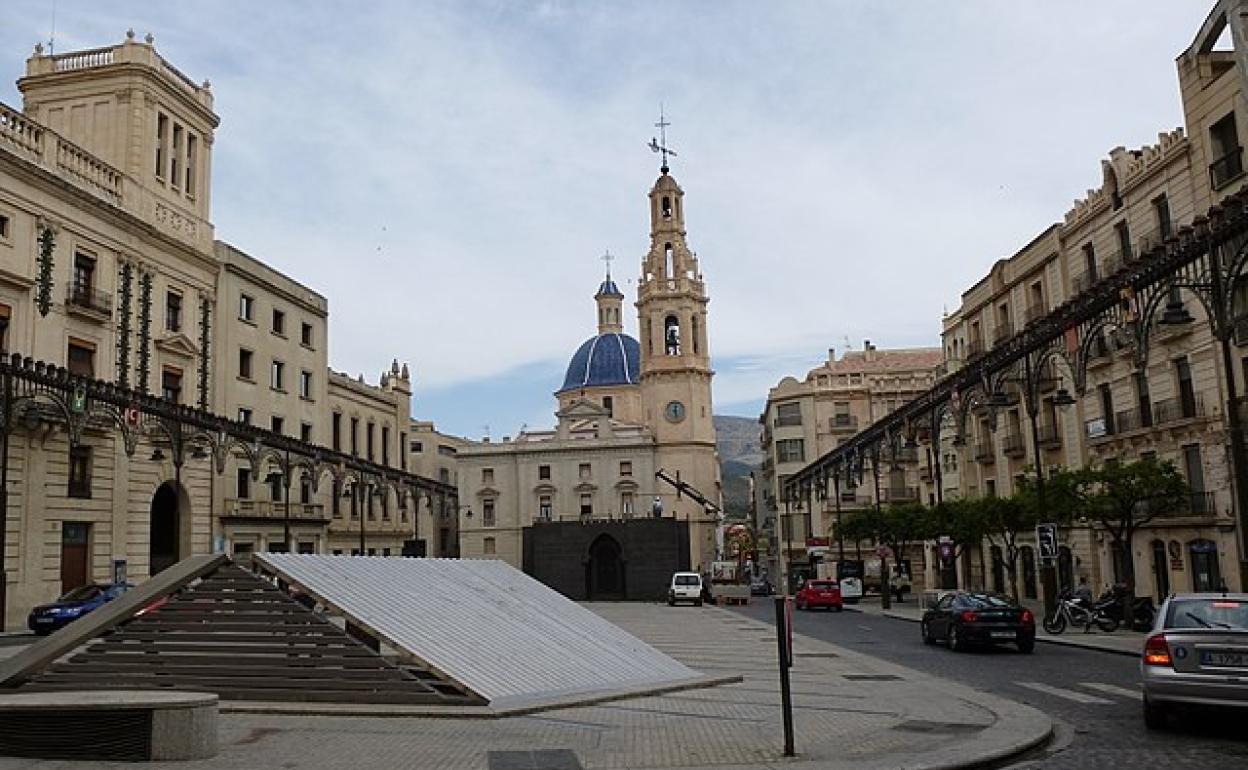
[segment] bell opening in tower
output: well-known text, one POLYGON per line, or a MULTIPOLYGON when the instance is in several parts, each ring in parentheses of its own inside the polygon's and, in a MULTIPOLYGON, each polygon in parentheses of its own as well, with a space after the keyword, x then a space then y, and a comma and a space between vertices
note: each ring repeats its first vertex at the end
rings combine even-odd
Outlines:
POLYGON ((667 355, 673 356, 680 355, 681 349, 679 320, 674 316, 668 316, 665 320, 665 342, 667 355))

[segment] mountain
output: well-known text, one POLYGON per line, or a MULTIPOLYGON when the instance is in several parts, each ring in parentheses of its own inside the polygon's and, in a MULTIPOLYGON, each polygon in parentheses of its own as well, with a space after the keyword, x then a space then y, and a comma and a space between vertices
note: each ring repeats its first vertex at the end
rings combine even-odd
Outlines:
POLYGON ((763 461, 763 453, 760 446, 761 427, 757 419, 733 416, 714 415, 713 422, 717 436, 717 446, 720 457, 725 513, 732 518, 749 516, 749 475, 763 461))

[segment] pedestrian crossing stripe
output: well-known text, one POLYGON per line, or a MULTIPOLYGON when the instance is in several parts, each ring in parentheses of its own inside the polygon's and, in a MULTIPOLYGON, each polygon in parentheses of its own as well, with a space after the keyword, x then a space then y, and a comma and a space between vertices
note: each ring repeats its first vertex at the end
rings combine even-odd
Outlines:
POLYGON ((1106 705, 1112 703, 1109 700, 1080 692, 1057 687, 1037 682, 1018 682, 1017 685, 1050 695, 1086 705, 1106 705))
POLYGON ((1142 699, 1142 692, 1138 690, 1134 690, 1110 684, 1095 682, 1082 682, 1080 686, 1098 691, 1106 694, 1119 696, 1131 699, 1142 699))

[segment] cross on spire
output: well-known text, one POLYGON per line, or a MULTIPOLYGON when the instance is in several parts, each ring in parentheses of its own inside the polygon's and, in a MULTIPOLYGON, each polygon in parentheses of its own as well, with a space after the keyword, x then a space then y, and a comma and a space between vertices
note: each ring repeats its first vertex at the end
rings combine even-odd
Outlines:
POLYGON ((661 172, 665 174, 669 172, 668 159, 669 155, 674 157, 678 154, 666 145, 666 140, 665 129, 672 124, 665 120, 663 108, 661 103, 660 116, 660 121, 653 125, 660 129, 660 137, 658 141, 653 136, 648 147, 654 152, 661 153, 662 159, 661 172))
POLYGON ((610 268, 611 270, 611 262, 617 258, 607 250, 606 250, 600 259, 603 260, 606 265, 606 277, 609 279, 611 275, 610 268))

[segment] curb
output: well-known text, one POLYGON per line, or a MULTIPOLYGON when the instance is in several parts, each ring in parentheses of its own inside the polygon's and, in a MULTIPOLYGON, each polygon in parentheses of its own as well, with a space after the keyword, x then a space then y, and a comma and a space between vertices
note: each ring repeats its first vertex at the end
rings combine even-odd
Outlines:
MULTIPOLYGON (((1036 635, 1036 642, 1071 647, 1110 654, 1135 658, 1140 656, 1139 650, 1124 650, 1099 646, 1086 643, 1076 638, 1066 638, 1051 636, 1044 636, 1036 635)), ((845 610, 871 616, 880 616, 915 623, 919 623, 920 619, 892 611, 870 612, 846 605, 845 610)))

